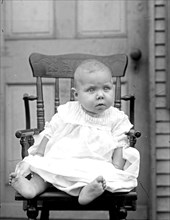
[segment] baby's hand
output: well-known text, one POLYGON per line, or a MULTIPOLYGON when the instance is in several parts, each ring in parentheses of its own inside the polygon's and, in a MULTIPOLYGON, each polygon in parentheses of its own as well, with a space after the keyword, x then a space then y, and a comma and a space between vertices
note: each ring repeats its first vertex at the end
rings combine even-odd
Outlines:
POLYGON ((19 162, 16 166, 15 173, 18 175, 16 176, 21 175, 25 177, 29 174, 30 174, 30 166, 27 162, 23 161, 19 162))

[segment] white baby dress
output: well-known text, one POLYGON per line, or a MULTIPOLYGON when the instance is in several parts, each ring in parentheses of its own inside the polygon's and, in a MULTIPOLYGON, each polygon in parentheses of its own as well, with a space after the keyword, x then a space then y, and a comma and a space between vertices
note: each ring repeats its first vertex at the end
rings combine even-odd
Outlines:
POLYGON ((99 116, 93 117, 85 113, 80 104, 76 101, 74 102, 69 102, 58 107, 58 113, 55 114, 50 122, 46 124, 44 131, 38 136, 36 142, 29 150, 29 156, 25 157, 23 160, 30 164, 31 171, 40 175, 45 181, 49 182, 59 189, 66 192, 71 195, 77 196, 79 193, 81 188, 94 180, 98 176, 102 175, 106 181, 108 191, 113 192, 128 192, 137 186, 137 179, 139 171, 139 152, 135 149, 128 146, 128 139, 124 132, 128 132, 132 126, 127 117, 123 112, 113 107, 111 107, 99 116), (127 160, 123 170, 117 169, 112 165, 112 156, 116 147, 123 147, 123 157, 127 160), (47 144, 44 156, 42 157, 35 155, 37 147, 43 136, 46 136, 49 140, 47 144))

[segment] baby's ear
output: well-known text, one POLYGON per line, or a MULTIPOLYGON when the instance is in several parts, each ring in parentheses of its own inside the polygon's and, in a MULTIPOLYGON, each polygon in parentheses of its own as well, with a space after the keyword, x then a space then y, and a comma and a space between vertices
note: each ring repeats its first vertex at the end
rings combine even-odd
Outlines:
POLYGON ((77 100, 78 94, 77 90, 75 88, 71 88, 71 92, 73 93, 75 100, 77 100))

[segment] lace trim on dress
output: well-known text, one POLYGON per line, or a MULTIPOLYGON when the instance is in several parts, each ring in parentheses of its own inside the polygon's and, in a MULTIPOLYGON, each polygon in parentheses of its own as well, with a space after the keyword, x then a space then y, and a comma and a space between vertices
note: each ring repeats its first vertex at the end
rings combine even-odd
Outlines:
POLYGON ((103 112, 102 114, 94 116, 91 116, 86 113, 82 107, 78 102, 74 101, 75 102, 69 102, 64 105, 59 107, 58 109, 58 113, 59 115, 66 123, 77 124, 92 126, 96 126, 103 127, 103 126, 110 127, 113 121, 112 119, 111 121, 111 110, 110 108, 103 112))

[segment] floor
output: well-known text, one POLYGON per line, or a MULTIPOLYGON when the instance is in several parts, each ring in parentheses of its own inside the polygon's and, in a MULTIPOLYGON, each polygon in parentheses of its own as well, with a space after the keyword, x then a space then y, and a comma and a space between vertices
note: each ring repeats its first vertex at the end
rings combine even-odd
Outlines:
MULTIPOLYGON (((0 220, 28 220, 25 218, 1 218, 0 216, 0 220)), ((64 220, 71 220, 69 219, 61 219, 64 220)), ((76 218, 76 220, 80 220, 78 219, 76 218)), ((89 219, 85 219, 83 220, 87 220, 89 219)), ((54 220, 56 219, 51 219, 54 220)), ((73 220, 75 219, 70 219, 73 220)), ((39 220, 38 218, 37 220, 39 220)), ((93 220, 95 220, 94 218, 93 220)), ((100 220, 102 220, 101 218, 100 220)), ((105 220, 104 218, 103 220, 105 220)), ((81 218, 81 220, 82 220, 82 219, 81 218)), ((92 219, 91 218, 91 220, 92 220, 92 219)), ((97 219, 96 218, 96 220, 97 220, 97 219)))

